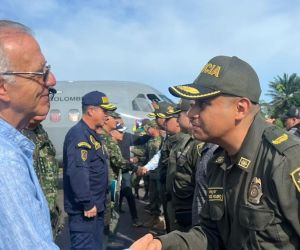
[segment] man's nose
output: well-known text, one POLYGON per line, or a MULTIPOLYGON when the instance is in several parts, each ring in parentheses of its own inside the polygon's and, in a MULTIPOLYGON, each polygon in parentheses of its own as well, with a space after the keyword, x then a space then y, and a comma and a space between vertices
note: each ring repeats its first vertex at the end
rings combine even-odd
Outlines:
POLYGON ((49 74, 46 84, 48 87, 51 87, 56 85, 56 79, 54 74, 50 71, 49 74))

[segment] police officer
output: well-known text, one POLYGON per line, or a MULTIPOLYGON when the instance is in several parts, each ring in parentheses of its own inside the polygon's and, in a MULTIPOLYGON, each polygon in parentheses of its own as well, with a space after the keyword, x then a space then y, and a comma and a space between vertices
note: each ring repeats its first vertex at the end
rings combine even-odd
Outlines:
POLYGON ((70 129, 65 138, 63 152, 63 157, 64 173, 63 177, 64 185, 64 202, 65 210, 69 216, 69 226, 71 242, 71 249, 90 249, 97 250, 102 249, 103 239, 103 220, 108 182, 108 175, 107 156, 100 137, 95 131, 97 128, 102 127, 107 117, 105 113, 109 110, 115 110, 116 106, 110 103, 107 96, 103 92, 94 91, 86 94, 82 98, 82 119, 74 126, 70 129))
POLYGON ((186 233, 175 231, 155 239, 149 234, 134 244, 130 249, 134 250, 153 249, 250 249, 300 249, 300 226, 299 222, 300 196, 300 145, 296 137, 290 135, 273 125, 266 123, 259 111, 260 84, 256 73, 249 64, 236 57, 218 56, 212 59, 205 65, 200 74, 193 84, 170 87, 170 92, 175 95, 196 100, 188 113, 193 126, 193 134, 198 139, 220 145, 207 167, 208 194, 207 201, 201 211, 199 224, 186 233))
MULTIPOLYGON (((169 179, 169 187, 168 193, 171 194, 171 201, 168 206, 169 211, 167 212, 173 217, 170 217, 170 229, 171 231, 175 230, 186 231, 192 227, 192 211, 193 197, 195 186, 195 180, 196 166, 198 159, 201 155, 202 148, 204 143, 194 139, 191 133, 192 126, 188 117, 187 112, 193 102, 192 102, 183 98, 176 107, 180 110, 177 120, 180 127, 181 131, 177 136, 179 138, 171 150, 168 170, 174 171, 173 180, 169 179)), ((169 173, 166 178, 171 176, 169 173)))
POLYGON ((288 131, 293 134, 299 137, 300 137, 300 108, 298 107, 291 107, 288 111, 287 116, 286 114, 283 118, 285 122, 285 126, 288 131))

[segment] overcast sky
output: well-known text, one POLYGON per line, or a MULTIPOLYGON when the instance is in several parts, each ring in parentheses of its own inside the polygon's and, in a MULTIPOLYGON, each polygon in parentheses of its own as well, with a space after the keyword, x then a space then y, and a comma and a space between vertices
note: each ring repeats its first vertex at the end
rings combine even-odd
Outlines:
POLYGON ((278 75, 299 73, 300 47, 300 3, 296 0, 263 0, 255 1, 231 0, 221 1, 187 0, 35 0, 1 0, 0 11, 0 18, 14 20, 24 23, 33 29, 42 49, 58 80, 125 80, 142 82, 153 86, 168 95, 168 86, 189 83, 195 79, 206 62, 215 55, 235 55, 251 64, 257 72, 260 79, 263 91, 262 99, 269 100, 265 95, 268 89, 268 83, 278 75))

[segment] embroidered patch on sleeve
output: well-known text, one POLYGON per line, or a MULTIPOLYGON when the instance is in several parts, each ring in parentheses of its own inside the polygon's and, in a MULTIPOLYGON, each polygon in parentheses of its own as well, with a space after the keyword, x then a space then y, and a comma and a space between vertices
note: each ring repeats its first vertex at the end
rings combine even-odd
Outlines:
POLYGON ((300 167, 298 168, 292 172, 290 174, 292 178, 292 180, 298 191, 299 193, 300 191, 300 167))
POLYGON ((87 159, 88 154, 87 150, 81 150, 81 159, 84 161, 88 160, 87 159))

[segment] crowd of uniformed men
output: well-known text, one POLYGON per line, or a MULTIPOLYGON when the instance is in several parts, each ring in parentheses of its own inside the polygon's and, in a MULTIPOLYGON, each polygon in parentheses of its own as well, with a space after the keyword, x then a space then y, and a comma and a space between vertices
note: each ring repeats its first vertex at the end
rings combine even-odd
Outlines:
MULTIPOLYGON (((115 231, 122 208, 122 200, 126 198, 132 219, 132 225, 166 230, 167 234, 154 238, 150 233, 134 243, 130 249, 135 250, 152 249, 300 249, 299 201, 300 197, 300 108, 292 107, 284 118, 288 131, 284 131, 269 123, 262 117, 258 103, 261 91, 258 78, 251 65, 236 57, 218 56, 211 59, 203 68, 200 74, 192 84, 169 87, 170 94, 181 98, 177 105, 165 102, 155 102, 153 113, 149 114, 149 118, 142 121, 142 134, 125 133, 125 124, 106 94, 98 91, 92 91, 82 96, 82 119, 70 129, 65 138, 63 150, 63 168, 64 208, 68 215, 71 249, 102 249, 106 247, 108 236, 115 231), (144 208, 152 215, 150 220, 143 223, 139 220, 133 190, 135 185, 135 195, 139 197, 138 188, 140 177, 144 177, 145 193, 150 203, 144 208)), ((60 229, 60 211, 57 205, 58 164, 55 158, 55 150, 41 124, 48 113, 42 112, 26 113, 26 123, 22 121, 22 126, 16 125, 36 146, 33 156, 33 165, 40 184, 47 199, 50 212, 54 237, 60 229)), ((47 95, 56 93, 50 87, 55 85, 55 78, 48 67, 42 72, 20 69, 4 69, 2 64, 0 101, 3 108, 9 104, 8 97, 4 97, 6 80, 5 75, 25 76, 29 75, 42 76, 47 95)), ((29 39, 28 44, 32 43, 37 46, 33 37, 23 25, 9 21, 0 21, 0 51, 4 56, 11 39, 29 39)), ((0 236, 0 248, 7 249, 35 249, 40 241, 44 249, 57 249, 52 243, 47 245, 49 235, 37 235, 33 242, 23 247, 20 241, 16 246, 11 242, 21 236, 16 233, 15 238, 0 236)), ((20 182, 27 186, 34 197, 35 176, 20 182)), ((1 123, 13 124, 13 120, 1 108, 1 123)), ((21 230, 40 230, 37 220, 30 226, 21 230)), ((3 222, 8 234, 14 235, 16 228, 11 229, 3 222)), ((17 114, 21 108, 12 106, 12 110, 17 114)), ((9 216, 3 212, 7 207, 1 205, 0 213, 9 216)), ((13 185, 3 178, 2 185, 13 185)), ((32 177, 30 164, 26 162, 29 172, 32 177)), ((23 51, 17 45, 17 52, 23 51)), ((25 198, 24 204, 31 201, 25 198)), ((5 197, 0 191, 0 198, 5 197)), ((1 133, 8 132, 2 128, 1 133)), ((27 220, 35 220, 28 216, 27 220)), ((33 209, 38 209, 33 203, 33 209)))

